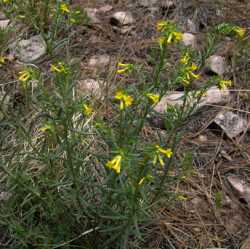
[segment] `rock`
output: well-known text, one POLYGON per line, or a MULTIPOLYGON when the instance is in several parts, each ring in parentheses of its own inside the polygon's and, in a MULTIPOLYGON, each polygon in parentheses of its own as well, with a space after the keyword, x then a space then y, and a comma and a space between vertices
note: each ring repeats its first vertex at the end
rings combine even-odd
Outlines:
POLYGON ((97 55, 91 56, 88 62, 88 67, 98 69, 105 69, 110 63, 110 56, 106 54, 102 54, 104 55, 97 55))
POLYGON ((86 8, 84 9, 86 12, 88 17, 89 17, 91 25, 92 24, 96 24, 101 23, 101 22, 97 16, 98 10, 97 8, 86 8))
POLYGON ((120 11, 115 13, 112 16, 110 21, 111 23, 112 24, 116 26, 131 25, 135 22, 135 21, 131 13, 130 12, 120 11))
POLYGON ((214 73, 220 76, 224 76, 223 75, 227 70, 227 66, 225 58, 221 56, 217 55, 212 55, 206 60, 205 71, 205 72, 210 73, 214 73))
MULTIPOLYGON (((230 98, 230 94, 228 90, 225 90, 221 91, 218 87, 214 86, 208 89, 206 93, 202 96, 198 105, 197 104, 197 109, 204 107, 202 106, 207 106, 215 104, 224 103, 228 102, 230 98)), ((183 105, 184 92, 173 92, 169 94, 166 94, 168 95, 162 97, 160 101, 154 108, 155 111, 159 113, 164 113, 168 105, 173 106, 179 106, 183 105)), ((195 102, 195 99, 191 96, 194 96, 195 92, 191 92, 189 98, 187 102, 187 104, 191 104, 195 102)))
POLYGON ((46 54, 46 44, 44 40, 40 35, 38 35, 31 37, 32 38, 26 40, 24 39, 19 41, 12 45, 14 50, 14 54, 17 58, 23 62, 30 63, 35 61, 39 59, 44 55, 46 54))
POLYGON ((7 112, 9 104, 10 104, 10 98, 11 100, 10 96, 3 91, 0 91, 0 102, 1 106, 0 115, 0 121, 4 116, 4 112, 7 112))
POLYGON ((186 31, 187 31, 191 33, 197 33, 199 30, 197 26, 193 20, 189 19, 186 21, 186 29, 185 27, 186 31))
POLYGON ((218 113, 215 118, 214 122, 225 132, 228 137, 233 138, 235 137, 244 131, 246 131, 248 127, 248 122, 244 119, 236 114, 230 111, 226 111, 225 113, 224 111, 219 113, 218 113))
POLYGON ((183 36, 182 41, 185 46, 190 46, 194 49, 197 49, 197 40, 196 36, 190 33, 183 33, 183 36))
POLYGON ((242 242, 242 244, 240 248, 241 249, 249 249, 250 247, 250 233, 248 237, 248 238, 242 242))
POLYGON ((4 29, 7 28, 10 22, 10 20, 8 19, 4 20, 0 20, 0 29, 4 29))
POLYGON ((2 192, 0 192, 0 202, 3 201, 8 201, 11 196, 11 193, 4 191, 2 192))
POLYGON ((104 85, 104 81, 103 80, 87 79, 82 79, 84 80, 79 80, 77 83, 76 90, 78 95, 80 96, 89 95, 99 98, 101 97, 101 86, 104 85))
POLYGON ((101 12, 105 13, 110 11, 114 8, 113 7, 112 5, 107 5, 109 4, 105 5, 99 8, 99 12, 101 12))
POLYGON ((174 9, 172 8, 176 7, 176 5, 175 1, 169 0, 161 0, 160 3, 161 8, 168 9, 174 9))
POLYGON ((145 7, 150 7, 154 6, 157 2, 157 0, 139 0, 138 3, 140 6, 145 7))
POLYGON ((237 195, 237 197, 242 198, 247 202, 250 208, 250 184, 246 182, 238 176, 234 175, 232 175, 227 177, 227 180, 230 184, 233 189, 237 195))

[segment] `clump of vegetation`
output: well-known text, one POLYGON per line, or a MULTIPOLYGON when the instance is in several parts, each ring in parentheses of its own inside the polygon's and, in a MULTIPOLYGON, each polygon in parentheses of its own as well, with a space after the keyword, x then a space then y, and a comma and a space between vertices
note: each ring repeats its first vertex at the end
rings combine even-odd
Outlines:
MULTIPOLYGON (((113 91, 109 90, 110 95, 104 97, 104 101, 99 101, 88 96, 78 97, 76 90, 77 70, 67 59, 52 62, 48 71, 30 64, 16 76, 24 100, 18 110, 0 108, 2 115, 0 132, 8 135, 1 137, 1 184, 11 196, 1 204, 0 215, 0 227, 8 233, 8 248, 99 248, 101 243, 102 248, 136 248, 142 244, 148 227, 153 223, 154 214, 161 205, 186 198, 182 193, 172 193, 169 187, 187 175, 187 160, 191 165, 190 152, 181 158, 175 156, 180 144, 182 126, 186 123, 209 86, 217 83, 223 90, 232 83, 220 78, 205 83, 199 89, 191 91, 191 82, 201 78, 199 73, 204 57, 191 49, 181 45, 182 34, 175 23, 169 21, 161 21, 157 23, 158 38, 152 50, 155 59, 153 75, 141 66, 128 62, 119 62, 115 73, 119 79, 132 75, 137 79, 136 84, 120 85, 113 91), (183 104, 179 107, 169 107, 163 115, 155 113, 154 108, 165 94, 180 85, 184 89, 183 104), (164 133, 160 132, 149 141, 144 135, 144 129, 148 125, 149 117, 157 116, 163 120, 165 129, 164 133), (177 46, 180 52, 178 65, 166 81, 162 81, 162 75, 168 69, 169 47, 177 46), (178 168, 178 174, 173 173, 178 168)), ((9 17, 30 24, 33 30, 42 34, 50 46, 50 52, 53 52, 54 44, 63 24, 67 24, 66 29, 70 29, 71 25, 79 24, 87 18, 78 10, 71 10, 68 4, 62 1, 12 1, 2 0, 1 4, 9 17)), ((234 33, 242 39, 243 31, 224 24, 216 29, 219 33, 234 33)), ((0 65, 4 66, 5 62, 2 58, 0 65)))

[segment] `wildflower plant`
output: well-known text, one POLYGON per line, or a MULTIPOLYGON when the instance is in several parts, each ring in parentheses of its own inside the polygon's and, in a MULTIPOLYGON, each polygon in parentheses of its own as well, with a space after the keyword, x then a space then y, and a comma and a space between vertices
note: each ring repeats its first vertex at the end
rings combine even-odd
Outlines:
MULTIPOLYGON (((3 181, 11 195, 4 205, 0 202, 1 229, 8 231, 12 248, 72 248, 76 247, 89 248, 114 248, 118 249, 137 248, 143 244, 145 230, 153 224, 154 216, 161 203, 169 203, 172 195, 171 185, 178 180, 182 180, 188 177, 188 167, 193 164, 191 156, 180 159, 177 155, 182 137, 181 129, 187 122, 206 90, 208 84, 200 88, 193 94, 189 86, 193 80, 201 80, 199 70, 201 64, 194 54, 179 44, 182 35, 175 23, 168 21, 160 21, 157 25, 158 36, 153 49, 155 58, 152 71, 136 71, 136 83, 119 85, 119 76, 115 91, 110 91, 111 95, 105 97, 105 101, 96 102, 88 96, 80 97, 74 96, 77 77, 73 66, 65 60, 52 62, 46 73, 32 67, 27 67, 16 76, 19 83, 28 88, 31 81, 35 78, 39 80, 36 97, 30 102, 32 106, 26 114, 5 113, 5 129, 9 129, 15 138, 15 143, 8 141, 8 137, 3 137, 1 148, 15 152, 5 154, 0 161, 0 169, 5 175, 3 181), (181 106, 168 106, 162 114, 156 113, 154 108, 168 92, 178 87, 185 88, 181 106), (177 46, 181 51, 175 68, 167 80, 162 77, 170 69, 167 64, 170 46, 177 46), (165 131, 157 132, 149 140, 143 135, 151 119, 157 117, 163 121, 165 131), (177 167, 183 173, 176 177, 170 172, 177 167)), ((65 1, 57 1, 54 7, 61 19, 71 14, 71 7, 65 1)), ((136 65, 129 63, 119 63, 115 74, 126 76, 135 70, 136 65)), ((179 192, 176 199, 183 202, 188 198, 179 192)), ((220 79, 217 83, 228 87, 230 83, 220 79)), ((54 0, 43 3, 54 4, 54 0)), ((8 4, 18 4, 14 0, 8 4)))

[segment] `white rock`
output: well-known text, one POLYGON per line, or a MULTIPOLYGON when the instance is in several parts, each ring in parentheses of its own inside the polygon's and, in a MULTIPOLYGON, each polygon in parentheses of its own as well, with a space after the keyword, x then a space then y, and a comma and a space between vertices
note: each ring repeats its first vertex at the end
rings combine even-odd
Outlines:
POLYGON ((162 8, 168 9, 173 8, 176 6, 175 2, 171 0, 161 0, 160 4, 162 8))
POLYGON ((185 46, 190 46, 194 49, 198 48, 197 47, 197 40, 196 36, 190 33, 183 33, 182 41, 185 46))
POLYGON ((198 32, 198 28, 196 24, 195 24, 193 20, 189 19, 188 19, 186 23, 186 30, 189 32, 193 33, 197 33, 198 32))
POLYGON ((217 55, 212 55, 206 60, 205 71, 208 72, 212 72, 219 75, 219 76, 223 76, 223 75, 226 71, 227 70, 227 66, 225 58, 221 56, 217 55))
POLYGON ((90 95, 99 98, 101 97, 101 86, 104 85, 104 81, 102 80, 89 79, 85 79, 83 80, 79 80, 76 87, 77 93, 79 96, 90 95))
POLYGON ((250 247, 250 233, 248 237, 248 238, 242 242, 241 247, 240 249, 249 249, 250 247))
MULTIPOLYGON (((209 88, 204 96, 202 96, 198 105, 197 104, 197 109, 204 107, 202 106, 207 106, 215 104, 224 103, 228 102, 230 98, 230 94, 228 90, 220 90, 218 87, 214 86, 209 88)), ((154 108, 155 111, 160 113, 164 113, 168 105, 169 106, 179 106, 179 107, 183 105, 184 92, 172 92, 167 95, 162 97, 160 101, 154 108)), ((193 98, 194 94, 195 93, 191 92, 187 101, 188 106, 189 105, 193 103, 195 103, 195 99, 193 98)))
POLYGON ((8 201, 11 196, 12 196, 10 192, 2 191, 4 192, 0 192, 0 201, 8 201))
POLYGON ((130 25, 132 25, 135 21, 131 13, 130 12, 120 11, 115 13, 114 13, 111 18, 111 23, 117 26, 130 25))
POLYGON ((143 7, 151 7, 158 2, 156 1, 158 0, 139 0, 138 4, 143 7))
POLYGON ((250 206, 250 184, 246 182, 238 176, 234 175, 230 175, 232 176, 228 176, 227 179, 230 184, 239 197, 243 198, 250 206))
POLYGON ((104 55, 97 55, 91 56, 88 62, 88 66, 92 68, 103 69, 109 65, 110 63, 110 56, 106 54, 102 54, 104 55))
POLYGON ((97 16, 98 10, 97 8, 85 8, 86 13, 90 20, 90 23, 93 24, 101 23, 101 22, 98 18, 97 16))
POLYGON ((7 28, 10 22, 10 20, 8 19, 6 20, 0 20, 0 29, 4 29, 7 28))
POLYGON ((99 11, 105 13, 110 11, 114 8, 113 7, 112 5, 105 5, 101 7, 100 6, 99 11))
POLYGON ((222 111, 224 112, 219 112, 216 116, 214 122, 226 133, 228 137, 232 138, 235 137, 244 131, 247 130, 248 125, 247 121, 236 114, 230 111, 225 111, 227 112, 222 111))
POLYGON ((46 44, 42 37, 39 35, 38 35, 31 37, 32 38, 26 40, 24 39, 19 41, 14 44, 14 53, 17 58, 22 61, 28 63, 33 62, 37 60, 46 54, 46 44))

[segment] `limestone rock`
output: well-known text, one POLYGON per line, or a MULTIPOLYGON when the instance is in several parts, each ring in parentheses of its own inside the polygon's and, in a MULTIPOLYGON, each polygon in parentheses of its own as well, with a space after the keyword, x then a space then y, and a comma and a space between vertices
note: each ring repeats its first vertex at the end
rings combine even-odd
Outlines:
POLYGON ((10 20, 8 19, 4 20, 0 20, 0 29, 4 29, 7 28, 10 22, 10 20))
POLYGON ((225 132, 228 137, 233 138, 235 137, 244 131, 247 130, 248 126, 248 124, 246 120, 234 113, 230 111, 225 111, 227 112, 219 112, 216 116, 214 122, 225 132))
POLYGON ((90 23, 93 24, 101 23, 101 22, 98 17, 97 15, 98 11, 98 9, 96 8, 85 8, 86 13, 90 20, 90 23))
POLYGON ((183 33, 183 36, 182 41, 185 46, 190 46, 194 49, 197 49, 197 40, 196 36, 190 33, 183 33))
POLYGON ((104 81, 103 80, 87 79, 82 79, 84 80, 79 80, 77 83, 76 89, 77 91, 77 95, 81 96, 88 95, 93 96, 99 98, 101 97, 101 86, 104 85, 104 81))
POLYGON ((106 54, 102 54, 104 55, 95 55, 91 56, 88 62, 88 67, 96 69, 105 69, 110 63, 110 56, 106 54))
POLYGON ((250 208, 250 184, 246 182, 238 176, 234 175, 230 175, 232 176, 228 176, 227 179, 230 184, 232 188, 235 192, 237 195, 237 197, 243 198, 248 204, 250 208))
MULTIPOLYGON (((203 107, 204 106, 208 106, 213 104, 226 103, 230 98, 230 94, 228 90, 221 91, 218 87, 214 86, 208 89, 205 95, 201 97, 200 101, 197 106, 198 109, 203 107)), ((169 106, 182 106, 183 104, 184 92, 172 92, 162 97, 160 101, 154 108, 155 111, 159 113, 164 113, 168 105, 169 106)), ((193 104, 195 100, 192 96, 195 94, 191 92, 187 102, 187 104, 193 104)))
POLYGON ((17 58, 23 62, 30 63, 35 61, 39 59, 44 55, 46 54, 46 44, 44 40, 40 35, 35 35, 37 36, 34 36, 29 39, 24 39, 17 42, 13 45, 14 49, 14 54, 17 58))
POLYGON ((157 0, 139 0, 138 3, 140 6, 145 7, 150 7, 154 6, 157 2, 157 0))
POLYGON ((224 76, 223 75, 227 70, 227 66, 225 58, 221 56, 217 55, 212 55, 207 59, 205 67, 205 72, 209 73, 212 72, 220 76, 224 76))
POLYGON ((135 21, 131 13, 126 11, 121 11, 114 13, 111 18, 111 24, 115 25, 115 26, 132 25, 135 21))

